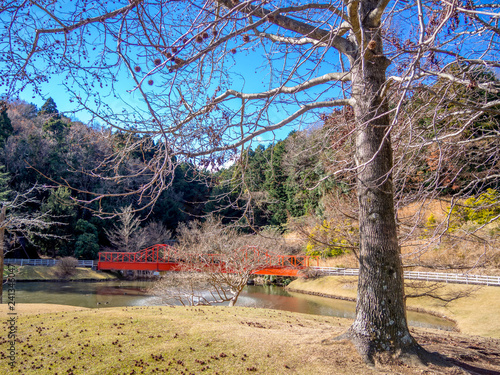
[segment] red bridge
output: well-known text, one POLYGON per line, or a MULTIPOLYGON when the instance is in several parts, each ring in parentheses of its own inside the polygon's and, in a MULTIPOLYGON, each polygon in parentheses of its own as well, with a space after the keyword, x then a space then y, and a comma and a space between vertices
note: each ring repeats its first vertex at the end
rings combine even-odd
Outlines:
POLYGON ((228 256, 220 254, 196 254, 184 253, 169 245, 159 244, 137 252, 99 252, 98 270, 140 270, 163 271, 203 271, 214 269, 224 272, 233 273, 243 271, 263 275, 298 276, 299 271, 309 267, 311 260, 318 262, 318 257, 282 255, 277 255, 256 247, 250 246, 237 250, 232 254, 228 256))

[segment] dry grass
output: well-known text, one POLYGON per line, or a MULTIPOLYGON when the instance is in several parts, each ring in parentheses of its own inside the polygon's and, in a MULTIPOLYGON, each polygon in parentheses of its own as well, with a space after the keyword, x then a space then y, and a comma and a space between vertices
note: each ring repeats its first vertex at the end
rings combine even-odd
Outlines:
MULTIPOLYGON (((475 274, 492 275, 500 275, 500 222, 491 223, 480 229, 472 235, 469 233, 480 226, 473 223, 467 223, 452 232, 447 231, 447 218, 450 202, 443 200, 433 200, 426 202, 417 202, 398 209, 398 219, 401 223, 400 228, 401 248, 403 264, 410 269, 424 271, 447 272, 463 272, 468 271, 475 274), (433 226, 429 226, 428 220, 432 213, 436 222, 433 226)), ((350 253, 336 257, 321 259, 319 266, 349 268, 358 268, 359 264, 354 254, 350 253)), ((305 240, 301 243, 305 247, 305 240)), ((295 232, 295 237, 299 236, 295 232)))
MULTIPOLYGON (((83 310, 88 310, 88 308, 75 306, 54 304, 46 304, 25 303, 21 304, 15 304, 15 313, 19 316, 32 315, 48 313, 59 312, 71 312, 83 310)), ((0 313, 3 316, 7 316, 8 309, 8 305, 4 303, 0 305, 0 313)))
POLYGON ((448 210, 449 210, 450 202, 443 200, 433 200, 431 201, 427 201, 423 203, 419 202, 416 202, 400 208, 398 210, 398 216, 399 220, 404 221, 409 220, 414 222, 418 221, 424 223, 429 217, 432 213, 437 221, 440 222, 446 219, 448 210))
MULTIPOLYGON (((158 373, 181 374, 344 374, 465 374, 463 370, 455 368, 438 368, 432 365, 424 370, 396 364, 386 365, 376 369, 366 367, 349 342, 329 340, 347 329, 351 321, 345 319, 313 316, 262 309, 215 307, 131 307, 93 310, 87 309, 71 312, 42 313, 20 316, 18 321, 17 366, 10 368, 6 359, 6 341, 2 340, 0 348, 0 373, 41 374, 151 374, 158 373)), ((419 330, 412 332, 427 348, 449 354, 452 361, 464 367, 468 358, 485 373, 500 370, 499 359, 488 361, 489 356, 479 352, 491 353, 500 348, 500 341, 478 341, 453 333, 439 334, 435 331, 419 330), (462 345, 451 345, 454 339, 462 345)))
MULTIPOLYGON (((18 364, 16 370, 23 374, 83 373, 88 374, 157 373, 236 374, 252 373, 269 374, 353 374, 365 371, 365 367, 360 359, 340 358, 334 354, 341 352, 349 353, 353 351, 349 343, 339 343, 332 345, 323 345, 320 340, 341 333, 347 323, 334 318, 312 317, 277 311, 257 309, 201 307, 197 308, 147 307, 117 308, 25 316, 19 318, 18 364)), ((0 373, 9 373, 6 361, 2 360, 0 373)), ((367 374, 377 372, 367 370, 367 374)))

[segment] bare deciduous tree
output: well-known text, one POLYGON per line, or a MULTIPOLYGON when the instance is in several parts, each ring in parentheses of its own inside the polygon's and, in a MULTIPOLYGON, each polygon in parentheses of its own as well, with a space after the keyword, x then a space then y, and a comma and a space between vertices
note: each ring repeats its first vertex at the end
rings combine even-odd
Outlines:
MULTIPOLYGON (((316 122, 316 115, 337 106, 352 106, 354 127, 345 134, 354 136, 355 164, 349 169, 355 176, 359 209, 360 247, 360 273, 355 321, 345 336, 353 341, 363 357, 371 363, 378 353, 388 352, 401 357, 425 356, 425 351, 412 339, 406 320, 400 248, 395 217, 394 182, 398 187, 396 199, 413 180, 415 193, 437 194, 462 170, 443 155, 464 155, 463 145, 478 145, 494 157, 476 161, 486 171, 478 175, 471 173, 471 187, 498 183, 497 161, 499 86, 493 74, 476 74, 477 68, 489 72, 500 67, 499 49, 498 6, 493 3, 423 0, 413 2, 381 0, 325 1, 298 4, 290 1, 248 1, 218 0, 209 2, 148 0, 121 1, 115 3, 78 0, 61 8, 59 2, 11 2, 2 5, 1 57, 3 66, 0 78, 12 95, 31 83, 38 92, 42 83, 61 73, 68 92, 76 102, 104 123, 134 136, 121 151, 142 151, 155 143, 159 146, 140 170, 129 171, 128 175, 117 167, 126 154, 118 154, 92 172, 107 179, 111 168, 117 181, 142 175, 150 177, 129 192, 151 197, 151 205, 160 192, 169 186, 177 163, 188 158, 196 165, 216 166, 233 156, 235 148, 246 147, 257 137, 290 124, 316 122), (414 160, 431 146, 436 152, 430 161, 438 172, 415 181, 414 160), (486 115, 493 125, 480 132, 470 130, 486 115), (109 93, 124 99, 124 104, 118 112, 114 102, 105 101, 109 93), (393 163, 393 139, 398 170, 393 163), (443 154, 443 145, 456 152, 443 154), (479 95, 467 95, 468 90, 475 90, 479 95), (129 78, 129 85, 121 86, 129 78)), ((331 171, 332 177, 347 172, 343 170, 331 171)))
POLYGON ((283 251, 286 246, 282 240, 278 241, 271 236, 243 235, 239 233, 236 228, 223 225, 220 219, 210 215, 205 222, 194 221, 187 224, 182 224, 178 230, 178 248, 183 257, 180 267, 180 275, 176 272, 170 273, 156 284, 152 291, 166 302, 171 301, 183 304, 214 304, 228 302, 230 306, 234 306, 243 289, 254 272, 269 266, 275 252, 283 251), (266 247, 273 248, 273 253, 268 251, 266 247))
POLYGON ((131 205, 122 207, 117 215, 119 222, 115 224, 113 229, 109 231, 105 231, 111 244, 116 251, 129 252, 140 251, 140 244, 137 243, 141 236, 137 236, 137 233, 140 229, 140 219, 135 214, 131 205))
POLYGON ((0 288, 0 303, 2 303, 3 288, 4 256, 6 252, 5 233, 8 232, 16 237, 22 237, 29 239, 35 236, 50 237, 53 235, 45 233, 50 226, 60 224, 51 220, 50 212, 40 213, 25 213, 26 207, 35 202, 36 202, 35 193, 43 188, 39 186, 35 186, 23 193, 11 193, 11 199, 1 201, 0 218, 0 273, 1 277, 0 288))

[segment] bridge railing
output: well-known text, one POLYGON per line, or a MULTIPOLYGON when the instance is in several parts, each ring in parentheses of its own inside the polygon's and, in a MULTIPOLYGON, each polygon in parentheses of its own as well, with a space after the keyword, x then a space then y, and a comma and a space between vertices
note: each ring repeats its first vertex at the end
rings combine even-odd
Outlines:
MULTIPOLYGON (((138 252, 103 252, 99 253, 99 262, 106 263, 190 263, 198 261, 207 264, 220 264, 226 262, 231 262, 224 254, 194 254, 184 253, 172 246, 165 244, 160 244, 149 247, 138 252)), ((317 257, 303 256, 278 255, 256 246, 246 246, 235 251, 236 255, 243 257, 240 261, 243 263, 247 262, 249 264, 253 262, 253 265, 259 264, 264 267, 287 268, 305 268, 311 265, 311 260, 317 261, 317 257)))

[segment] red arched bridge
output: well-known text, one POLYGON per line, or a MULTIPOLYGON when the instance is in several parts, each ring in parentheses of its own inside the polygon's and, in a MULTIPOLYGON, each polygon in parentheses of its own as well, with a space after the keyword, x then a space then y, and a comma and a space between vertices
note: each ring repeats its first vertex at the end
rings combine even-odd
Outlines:
POLYGON ((159 244, 137 252, 99 252, 98 270, 139 270, 162 271, 204 271, 215 270, 230 273, 246 271, 255 274, 265 275, 298 276, 300 271, 312 265, 311 261, 317 264, 319 257, 283 255, 277 255, 254 246, 250 246, 239 249, 228 255, 216 254, 194 254, 181 252, 171 245, 159 244))

